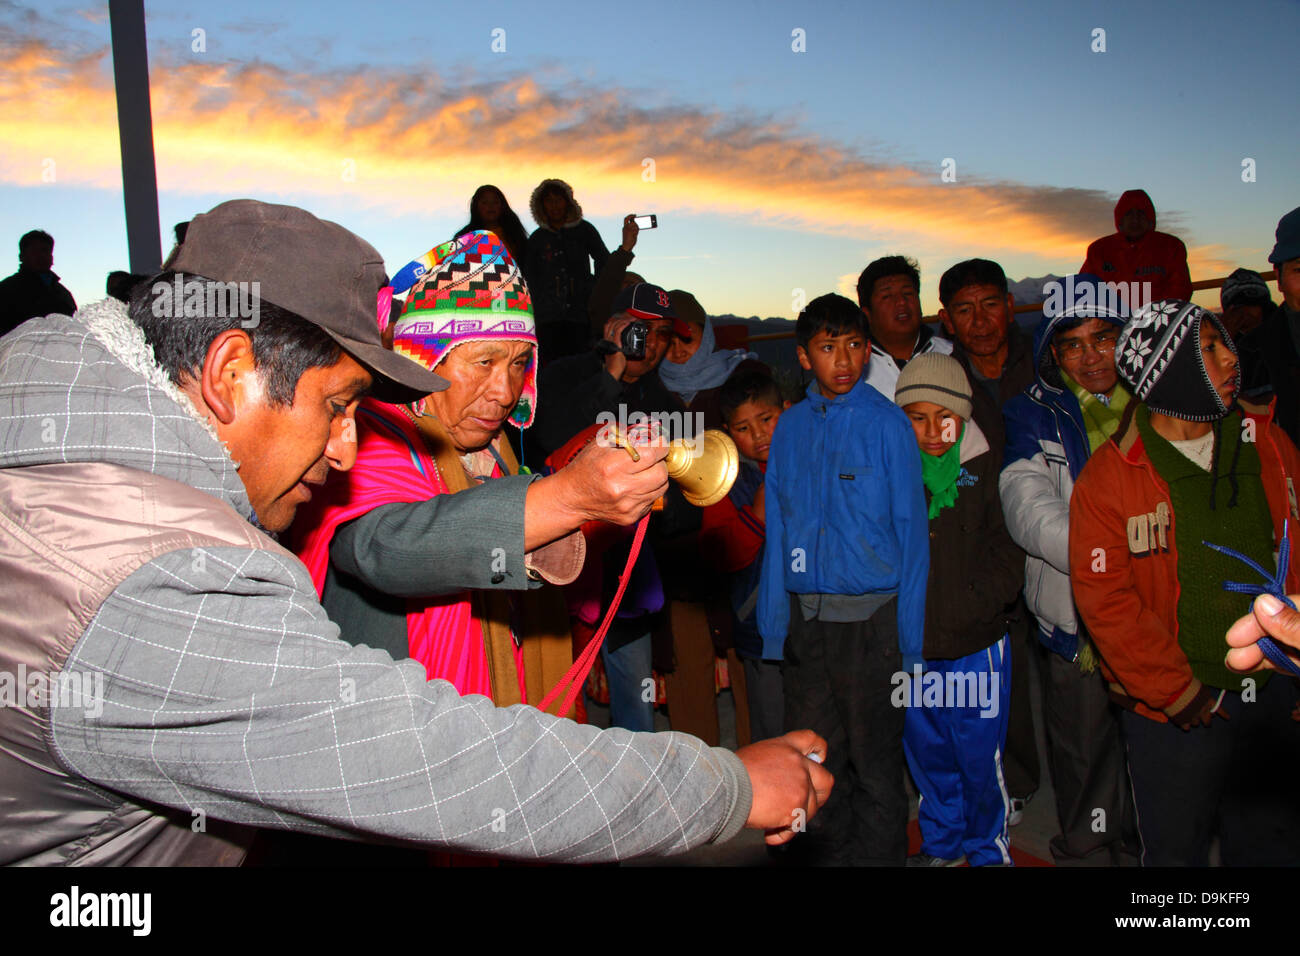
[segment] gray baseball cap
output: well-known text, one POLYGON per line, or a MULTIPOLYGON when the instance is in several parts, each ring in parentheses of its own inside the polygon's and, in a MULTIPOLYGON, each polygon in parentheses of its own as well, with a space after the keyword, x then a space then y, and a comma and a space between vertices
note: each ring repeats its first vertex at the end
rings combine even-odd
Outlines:
POLYGON ((370 394, 384 402, 406 402, 449 387, 448 380, 383 347, 377 317, 380 291, 387 283, 382 257, 371 245, 336 223, 322 220, 297 207, 242 199, 225 202, 191 220, 184 243, 175 249, 162 268, 224 282, 259 282, 261 299, 292 312, 320 328, 375 376, 370 394))

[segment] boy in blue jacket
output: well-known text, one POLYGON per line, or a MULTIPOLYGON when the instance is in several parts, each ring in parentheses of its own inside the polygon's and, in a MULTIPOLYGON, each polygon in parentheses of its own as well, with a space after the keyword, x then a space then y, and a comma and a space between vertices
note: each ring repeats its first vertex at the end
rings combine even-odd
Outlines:
POLYGON ((772 442, 765 480, 766 543, 758 594, 758 624, 766 659, 785 658, 785 725, 812 728, 828 740, 827 768, 841 781, 830 800, 792 850, 810 863, 832 865, 903 865, 906 857, 907 802, 903 782, 902 740, 905 712, 890 703, 895 674, 921 662, 929 555, 928 523, 919 452, 912 428, 904 412, 866 383, 867 339, 862 312, 849 299, 830 293, 813 300, 799 316, 796 329, 800 365, 814 375, 805 400, 782 414, 772 442))

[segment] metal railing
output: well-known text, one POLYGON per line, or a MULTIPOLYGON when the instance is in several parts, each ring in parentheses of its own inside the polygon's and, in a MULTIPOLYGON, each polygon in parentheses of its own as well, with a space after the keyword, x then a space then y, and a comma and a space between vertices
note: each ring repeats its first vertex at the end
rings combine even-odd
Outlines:
MULTIPOLYGON (((793 338, 795 334, 792 328, 790 331, 757 334, 746 337, 748 342, 766 341, 793 338)), ((1227 277, 1192 281, 1193 292, 1208 289, 1222 287, 1227 277)), ((1029 303, 1014 306, 1014 313, 1018 314, 1041 311, 1042 303, 1029 303)), ((1259 272, 1262 279, 1267 282, 1277 278, 1276 270, 1271 270, 1259 272)), ((940 321, 937 315, 922 317, 922 323, 934 323, 940 321)))

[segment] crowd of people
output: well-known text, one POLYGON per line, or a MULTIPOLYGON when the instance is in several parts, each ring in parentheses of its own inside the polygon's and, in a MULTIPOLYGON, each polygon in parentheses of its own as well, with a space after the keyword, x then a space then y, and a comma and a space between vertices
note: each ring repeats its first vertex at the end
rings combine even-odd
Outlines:
POLYGON ((1012 865, 1010 831, 1041 784, 1029 676, 1036 668, 1058 830, 1050 849, 1056 861, 1206 865, 1214 839, 1228 865, 1300 863, 1300 696, 1271 635, 1294 646, 1300 512, 1300 208, 1280 219, 1272 252, 1281 304, 1259 274, 1240 268, 1222 286, 1222 316, 1193 305, 1184 245, 1160 231, 1145 191, 1123 193, 1112 234, 1089 245, 1082 269, 1047 291, 1033 339, 1021 332, 1003 268, 987 258, 963 259, 941 275, 938 330, 922 323, 919 267, 901 254, 868 263, 852 300, 832 292, 809 301, 796 321, 793 355, 808 382, 801 394, 712 320, 696 296, 630 272, 639 230, 631 215, 611 253, 563 180, 546 179, 531 194, 531 237, 496 186, 478 188, 464 229, 394 271, 359 237, 294 207, 231 200, 177 228, 177 244, 156 276, 111 275, 108 298, 79 309, 51 271, 53 239, 38 231, 21 237, 19 273, 0 284, 0 560, 9 615, 0 622, 0 670, 46 690, 0 708, 6 863, 121 863, 340 860, 339 837, 395 855, 600 862, 683 850, 761 828, 776 863, 795 865, 1012 865), (728 434, 740 460, 728 494, 701 508, 667 478, 664 460, 673 441, 697 449, 708 428, 728 434), (732 691, 738 749, 721 746, 719 688, 732 691), (908 855, 908 774, 919 796, 920 851, 908 855), (257 320, 221 306, 258 281, 257 320), (609 705, 609 729, 588 723, 597 703, 609 705))

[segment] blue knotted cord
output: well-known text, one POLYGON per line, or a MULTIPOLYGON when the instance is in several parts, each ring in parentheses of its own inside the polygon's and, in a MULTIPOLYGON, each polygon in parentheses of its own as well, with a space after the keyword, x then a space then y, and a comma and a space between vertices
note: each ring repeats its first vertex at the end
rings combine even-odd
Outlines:
MULTIPOLYGON (((1254 595, 1271 594, 1293 609, 1297 609, 1296 605, 1285 592, 1285 583, 1290 562, 1289 522, 1285 522, 1281 541, 1276 575, 1271 574, 1251 558, 1231 548, 1216 545, 1204 540, 1203 544, 1218 552, 1243 562, 1260 575, 1267 583, 1263 585, 1229 581, 1223 582, 1224 591, 1254 595)), ((1300 666, 1293 657, 1285 652, 1272 637, 1265 635, 1256 642, 1261 651, 1279 670, 1300 678, 1300 666)))

